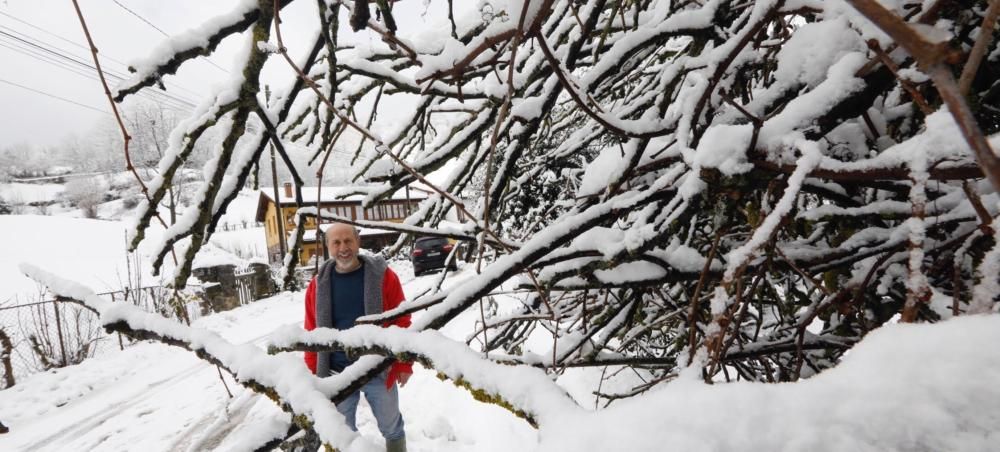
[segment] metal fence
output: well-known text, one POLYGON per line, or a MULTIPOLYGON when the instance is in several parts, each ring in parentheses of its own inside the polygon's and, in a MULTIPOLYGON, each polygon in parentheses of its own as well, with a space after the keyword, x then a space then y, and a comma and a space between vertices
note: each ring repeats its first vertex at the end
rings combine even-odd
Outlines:
POLYGON ((234 274, 235 283, 237 296, 239 300, 239 305, 244 305, 254 301, 255 297, 257 283, 255 278, 256 274, 253 270, 248 267, 246 268, 237 269, 234 274))
POLYGON ((234 231, 257 228, 264 228, 264 222, 248 221, 243 221, 239 223, 224 223, 217 226, 216 231, 224 231, 222 232, 234 231))
MULTIPOLYGON (((124 347, 126 339, 117 335, 109 337, 101 327, 96 314, 74 303, 45 300, 0 307, 0 390, 13 385, 17 380, 41 371, 79 363, 105 347, 124 347)), ((150 312, 159 312, 167 316, 171 312, 167 302, 171 290, 157 285, 98 294, 111 302, 128 302, 150 312)))
MULTIPOLYGON (((129 340, 118 335, 108 336, 100 325, 96 314, 74 303, 51 300, 0 306, 0 390, 12 386, 17 380, 41 371, 79 363, 101 350, 111 347, 123 348, 129 340)), ((224 284, 208 280, 205 286, 188 288, 198 293, 200 297, 192 297, 199 306, 193 309, 189 306, 184 307, 193 320, 199 313, 230 309, 270 295, 274 292, 266 266, 262 269, 251 267, 228 270, 229 276, 224 284), (236 303, 218 301, 226 299, 236 303)), ((176 318, 175 309, 170 302, 174 289, 158 286, 148 286, 98 294, 109 301, 132 304, 148 312, 155 312, 169 318, 176 318)), ((219 277, 221 272, 211 272, 201 275, 219 277)))

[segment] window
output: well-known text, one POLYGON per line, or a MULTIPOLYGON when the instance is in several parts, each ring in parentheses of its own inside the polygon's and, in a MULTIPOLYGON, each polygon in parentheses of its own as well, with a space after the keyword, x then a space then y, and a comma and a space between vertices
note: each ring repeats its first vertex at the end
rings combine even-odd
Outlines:
POLYGON ((436 247, 441 247, 445 246, 449 243, 447 239, 438 237, 428 237, 424 238, 420 238, 415 241, 414 247, 420 249, 426 249, 436 247))
POLYGON ((384 211, 384 205, 380 205, 382 204, 365 209, 365 213, 368 220, 381 220, 385 218, 384 211))
POLYGON ((334 215, 350 219, 354 219, 352 206, 334 206, 322 209, 323 213, 326 214, 334 215))

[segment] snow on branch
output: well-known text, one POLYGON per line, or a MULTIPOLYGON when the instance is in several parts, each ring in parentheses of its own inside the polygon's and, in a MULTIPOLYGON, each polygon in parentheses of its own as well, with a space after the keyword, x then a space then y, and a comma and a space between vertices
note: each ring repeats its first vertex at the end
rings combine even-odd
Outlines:
MULTIPOLYGON (((143 60, 130 65, 129 70, 134 74, 129 78, 122 81, 113 94, 115 101, 120 102, 128 96, 157 83, 163 76, 175 73, 184 63, 199 56, 211 54, 224 39, 232 35, 245 31, 261 18, 260 2, 253 0, 240 0, 231 12, 205 22, 198 27, 177 35, 162 44, 143 60)), ((293 0, 281 0, 281 7, 289 4, 293 0)))
POLYGON ((290 351, 323 351, 342 350, 356 355, 376 353, 406 361, 416 361, 436 371, 473 392, 484 392, 490 400, 524 418, 533 425, 542 425, 581 408, 541 370, 533 367, 498 364, 486 359, 463 344, 454 341, 435 331, 416 332, 372 325, 360 325, 348 330, 318 329, 311 331, 304 331, 296 327, 286 327, 270 335, 269 353, 276 353, 290 351))

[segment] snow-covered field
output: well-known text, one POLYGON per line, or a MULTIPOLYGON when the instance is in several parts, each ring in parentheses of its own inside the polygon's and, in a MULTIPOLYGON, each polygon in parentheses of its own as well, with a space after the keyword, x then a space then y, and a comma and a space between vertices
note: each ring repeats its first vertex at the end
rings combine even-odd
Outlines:
MULTIPOLYGON (((42 266, 55 273, 68 276, 99 293, 120 290, 138 277, 141 285, 158 285, 161 278, 152 276, 148 263, 150 258, 143 243, 139 249, 139 268, 127 262, 126 222, 120 221, 96 220, 61 216, 22 215, 0 215, 0 282, 0 305, 36 301, 40 287, 16 269, 22 261, 42 266)), ((235 199, 220 223, 220 229, 211 238, 212 244, 240 258, 267 257, 263 227, 252 227, 257 200, 256 192, 243 192, 235 199), (223 225, 233 230, 222 230, 223 225)), ((62 185, 52 184, 44 186, 23 184, 0 184, 0 194, 15 191, 38 198, 49 192, 60 192, 62 185)), ((155 225, 148 235, 153 238, 161 232, 155 225)), ((170 267, 169 259, 165 266, 170 267)))
MULTIPOLYGON (((37 300, 39 289, 37 284, 22 274, 17 268, 20 263, 29 262, 49 269, 53 272, 69 276, 98 292, 121 290, 130 280, 127 261, 125 226, 120 222, 52 216, 18 215, 2 215, 0 221, 0 266, 0 303, 18 304, 37 300)), ((143 281, 154 284, 157 279, 149 275, 148 266, 143 266, 143 281)))

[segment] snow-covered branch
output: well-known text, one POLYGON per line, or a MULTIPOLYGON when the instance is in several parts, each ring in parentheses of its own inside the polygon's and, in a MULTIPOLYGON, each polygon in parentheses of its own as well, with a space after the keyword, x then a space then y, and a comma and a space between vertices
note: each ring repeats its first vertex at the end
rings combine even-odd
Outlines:
POLYGON ((179 279, 239 186, 246 182, 266 143, 273 142, 297 185, 326 161, 342 161, 370 204, 419 183, 435 192, 400 224, 319 213, 301 202, 284 269, 290 287, 305 234, 304 215, 404 233, 389 252, 403 250, 409 237, 423 235, 484 243, 481 271, 459 284, 420 296, 393 311, 363 319, 366 324, 421 310, 417 330, 440 328, 504 289, 524 292, 518 310, 480 319, 483 350, 544 368, 602 362, 658 363, 652 367, 630 366, 653 382, 620 393, 638 395, 706 356, 704 378, 772 381, 797 378, 835 366, 851 343, 906 310, 905 320, 932 322, 969 312, 996 309, 986 295, 996 262, 995 218, 1000 211, 991 154, 999 145, 997 37, 981 30, 988 11, 945 7, 938 2, 700 1, 518 0, 496 2, 452 16, 454 1, 428 0, 427 11, 448 11, 450 27, 428 28, 400 17, 404 2, 379 3, 378 14, 365 14, 366 2, 323 2, 321 28, 303 49, 287 48, 267 34, 276 26, 268 1, 241 3, 225 21, 209 20, 192 44, 156 52, 135 88, 189 60, 191 51, 212 52, 214 39, 233 27, 258 30, 240 65, 240 78, 218 91, 175 131, 148 204, 140 209, 133 246, 141 239, 177 168, 201 135, 214 132, 228 137, 205 172, 211 178, 182 222, 169 229, 158 250, 181 247, 179 279), (254 62, 282 56, 296 74, 286 85, 279 114, 256 98, 261 76, 254 62), (552 335, 552 345, 541 361, 523 348, 528 333, 552 335), (974 51, 985 56, 969 66, 955 57, 974 51), (950 74, 962 72, 967 92, 960 95, 950 74), (246 124, 263 125, 264 133, 248 133, 246 124), (462 229, 453 228, 455 211, 462 212, 462 229), (339 25, 353 20, 354 33, 339 25))
POLYGON ((493 363, 467 347, 434 331, 417 332, 369 325, 360 325, 345 331, 322 329, 306 331, 291 326, 270 335, 269 353, 292 351, 320 351, 343 350, 355 356, 374 353, 409 361, 417 361, 475 393, 482 393, 493 402, 511 411, 535 425, 558 419, 561 414, 579 409, 575 402, 541 370, 533 367, 493 363))

